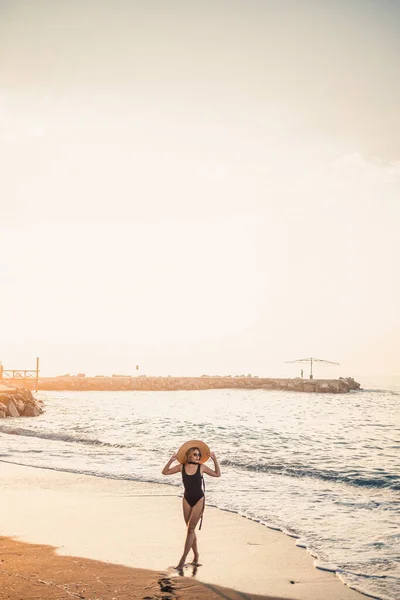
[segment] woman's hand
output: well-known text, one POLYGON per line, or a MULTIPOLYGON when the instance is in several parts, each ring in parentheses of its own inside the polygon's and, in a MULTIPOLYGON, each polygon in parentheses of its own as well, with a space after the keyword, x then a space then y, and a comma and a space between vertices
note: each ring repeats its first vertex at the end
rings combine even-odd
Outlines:
POLYGON ((169 475, 174 474, 180 471, 181 471, 181 464, 176 465, 172 468, 171 465, 176 459, 177 461, 177 453, 174 453, 170 458, 165 466, 162 471, 163 476, 164 475, 169 475))
POLYGON ((221 472, 220 467, 218 461, 214 452, 210 452, 210 457, 214 462, 214 470, 208 467, 204 464, 202 466, 202 472, 214 477, 219 477, 221 476, 221 472))

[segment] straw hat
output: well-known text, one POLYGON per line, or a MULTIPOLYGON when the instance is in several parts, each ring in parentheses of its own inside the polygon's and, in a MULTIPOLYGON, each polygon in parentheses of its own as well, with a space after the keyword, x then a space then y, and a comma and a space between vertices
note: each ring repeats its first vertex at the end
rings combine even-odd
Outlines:
POLYGON ((199 462, 200 464, 204 463, 209 460, 210 456, 210 450, 208 446, 203 442, 199 440, 192 440, 187 442, 181 446, 177 453, 177 459, 181 464, 185 464, 187 462, 187 458, 186 453, 191 448, 199 448, 201 453, 201 457, 199 462))

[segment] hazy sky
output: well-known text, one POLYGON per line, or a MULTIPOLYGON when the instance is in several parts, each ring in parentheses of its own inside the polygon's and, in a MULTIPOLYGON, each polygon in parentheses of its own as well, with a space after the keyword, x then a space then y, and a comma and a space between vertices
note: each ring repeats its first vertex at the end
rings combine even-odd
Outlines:
POLYGON ((255 373, 261 375, 297 375, 300 368, 283 362, 309 355, 340 362, 342 367, 315 371, 317 375, 400 374, 400 3, 396 0, 241 0, 124 1, 0 0, 0 359, 6 368, 33 368, 39 354, 44 375, 67 373, 132 373, 137 363, 146 374, 255 373))

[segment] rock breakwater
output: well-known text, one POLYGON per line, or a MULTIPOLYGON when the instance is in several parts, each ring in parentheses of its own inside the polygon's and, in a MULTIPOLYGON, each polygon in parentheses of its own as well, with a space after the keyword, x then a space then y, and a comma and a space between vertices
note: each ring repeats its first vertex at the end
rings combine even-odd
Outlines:
POLYGON ((0 384, 0 418, 13 417, 28 417, 39 416, 43 411, 42 402, 35 399, 30 390, 18 387, 8 387, 0 384))
POLYGON ((282 390, 312 393, 346 393, 350 391, 360 389, 360 384, 350 377, 335 379, 297 379, 248 377, 219 377, 215 376, 191 377, 126 377, 122 376, 114 377, 101 377, 67 376, 65 377, 43 378, 39 379, 39 390, 66 391, 72 390, 81 391, 165 391, 223 389, 261 389, 282 390))

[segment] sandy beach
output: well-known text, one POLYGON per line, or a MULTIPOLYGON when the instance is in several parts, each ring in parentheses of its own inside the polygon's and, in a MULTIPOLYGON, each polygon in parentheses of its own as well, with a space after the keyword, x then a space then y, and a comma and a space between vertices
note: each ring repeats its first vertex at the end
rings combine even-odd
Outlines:
POLYGON ((185 533, 180 500, 174 487, 101 478, 22 466, 0 462, 0 481, 2 492, 1 529, 0 598, 100 598, 104 599, 177 597, 210 599, 218 597, 235 598, 259 595, 268 598, 286 598, 296 600, 356 600, 365 597, 347 587, 334 574, 316 569, 309 553, 296 546, 292 538, 234 514, 207 506, 203 528, 198 535, 202 566, 196 569, 189 565, 181 578, 171 568, 180 556, 185 533))

